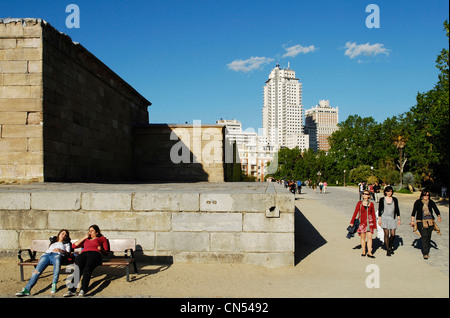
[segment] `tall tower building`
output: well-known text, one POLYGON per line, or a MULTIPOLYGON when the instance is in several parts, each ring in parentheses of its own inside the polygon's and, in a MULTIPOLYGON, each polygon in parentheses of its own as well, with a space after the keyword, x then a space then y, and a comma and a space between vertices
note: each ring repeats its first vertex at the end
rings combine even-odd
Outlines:
POLYGON ((267 138, 267 141, 270 145, 293 148, 299 144, 304 143, 304 139, 309 136, 303 134, 302 119, 303 119, 302 100, 302 85, 295 76, 295 72, 289 68, 283 69, 278 64, 271 72, 264 88, 263 123, 264 134, 267 138))
POLYGON ((317 150, 321 150, 328 151, 330 147, 328 141, 328 137, 332 135, 332 133, 338 130, 338 107, 334 108, 330 107, 329 100, 320 100, 318 105, 312 108, 305 111, 305 132, 309 134, 310 148, 317 150))

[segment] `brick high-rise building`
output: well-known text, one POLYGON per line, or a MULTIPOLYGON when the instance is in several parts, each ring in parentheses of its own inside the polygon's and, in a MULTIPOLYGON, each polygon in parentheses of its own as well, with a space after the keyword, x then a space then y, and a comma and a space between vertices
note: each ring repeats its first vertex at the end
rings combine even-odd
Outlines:
POLYGON ((309 136, 309 147, 315 150, 321 150, 328 151, 330 147, 327 139, 332 135, 332 133, 338 130, 338 107, 334 108, 330 107, 329 100, 320 100, 318 105, 305 111, 305 131, 309 136))

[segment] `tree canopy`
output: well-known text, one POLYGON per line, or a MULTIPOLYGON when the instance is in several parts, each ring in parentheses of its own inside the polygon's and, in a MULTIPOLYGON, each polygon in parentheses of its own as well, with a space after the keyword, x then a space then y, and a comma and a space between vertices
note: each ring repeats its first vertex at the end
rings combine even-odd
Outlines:
MULTIPOLYGON (((439 71, 438 81, 433 89, 423 93, 419 92, 416 97, 416 105, 412 106, 408 112, 388 118, 383 123, 378 123, 371 117, 364 118, 356 114, 350 116, 344 121, 338 124, 339 129, 329 137, 330 148, 328 152, 320 151, 315 152, 310 149, 302 153, 298 148, 291 149, 283 148, 278 152, 278 169, 271 177, 304 180, 326 180, 330 183, 343 182, 344 170, 347 174, 347 182, 367 181, 370 176, 381 182, 391 183, 401 183, 405 178, 402 172, 408 172, 408 182, 413 179, 419 186, 431 182, 447 182, 449 178, 449 49, 443 48, 436 60, 436 66, 439 71)), ((448 21, 444 21, 444 28, 448 41, 449 33, 448 21)))

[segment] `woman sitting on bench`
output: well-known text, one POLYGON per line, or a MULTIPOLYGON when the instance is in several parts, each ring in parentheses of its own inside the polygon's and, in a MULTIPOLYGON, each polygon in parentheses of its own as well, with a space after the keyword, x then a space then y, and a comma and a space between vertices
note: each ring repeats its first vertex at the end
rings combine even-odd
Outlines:
POLYGON ((75 263, 77 267, 76 273, 79 273, 78 277, 74 276, 75 280, 67 293, 62 296, 67 297, 74 296, 76 291, 76 287, 82 274, 81 287, 78 296, 84 296, 87 291, 92 273, 96 267, 102 264, 102 254, 108 255, 109 251, 109 244, 107 239, 102 235, 98 226, 96 225, 91 225, 88 232, 84 237, 73 244, 71 248, 83 248, 81 253, 75 258, 75 263))
POLYGON ((31 290, 36 283, 41 273, 46 269, 48 265, 53 264, 53 280, 51 290, 52 294, 56 292, 57 286, 60 270, 61 265, 61 261, 63 257, 71 252, 70 236, 68 230, 62 229, 58 234, 55 241, 50 243, 49 247, 45 253, 41 256, 37 265, 27 285, 19 292, 14 295, 19 296, 29 296, 31 290))

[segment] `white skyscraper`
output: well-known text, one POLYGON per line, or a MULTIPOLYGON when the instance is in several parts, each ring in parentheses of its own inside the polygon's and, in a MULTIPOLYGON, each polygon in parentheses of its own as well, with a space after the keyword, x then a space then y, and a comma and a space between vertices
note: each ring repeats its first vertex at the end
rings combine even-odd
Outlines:
POLYGON ((289 68, 283 69, 277 64, 271 72, 264 88, 263 123, 263 130, 269 144, 278 146, 291 148, 298 146, 302 149, 308 148, 309 141, 308 136, 303 134, 302 120, 303 116, 302 101, 302 85, 295 76, 295 72, 289 68))

